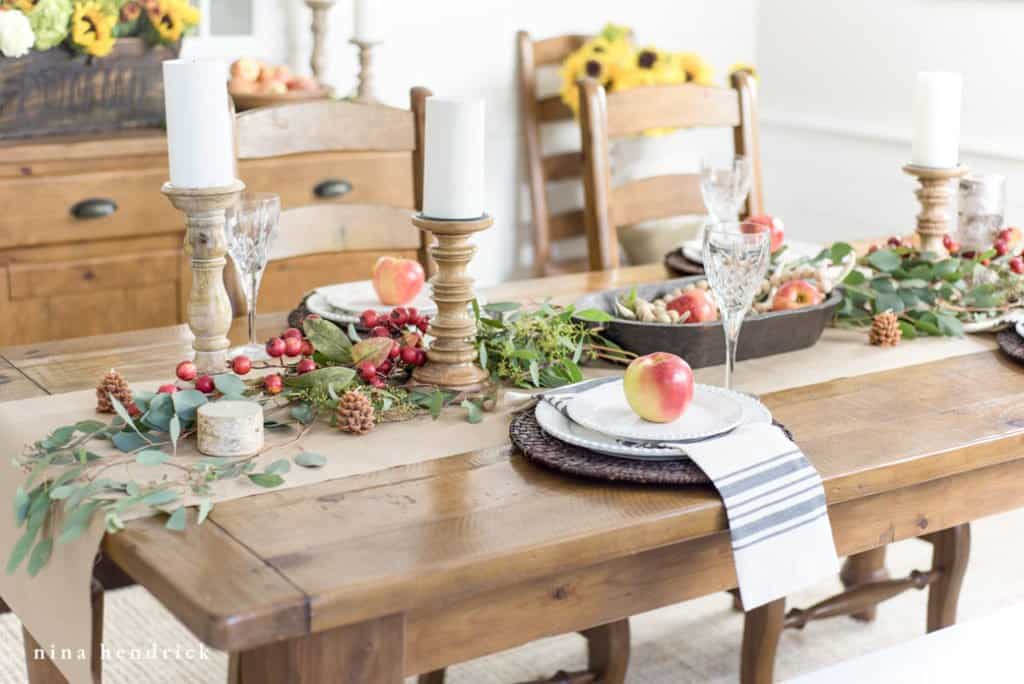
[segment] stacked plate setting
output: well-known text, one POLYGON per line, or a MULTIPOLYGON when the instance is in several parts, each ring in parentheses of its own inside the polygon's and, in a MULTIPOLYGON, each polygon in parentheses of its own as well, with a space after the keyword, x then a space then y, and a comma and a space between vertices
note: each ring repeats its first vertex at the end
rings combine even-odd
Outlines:
POLYGON ((694 399, 680 418, 668 423, 654 423, 642 419, 633 412, 626 399, 621 378, 596 381, 577 392, 561 394, 556 390, 546 393, 535 409, 536 418, 543 431, 558 440, 603 454, 633 460, 661 461, 685 459, 686 445, 722 436, 743 424, 772 423, 772 417, 767 408, 753 396, 712 386, 695 384, 694 399))
MULTIPOLYGON (((345 324, 358 324, 362 313, 367 310, 373 310, 382 315, 387 316, 395 307, 381 304, 371 281, 358 281, 327 286, 319 288, 306 299, 306 306, 308 310, 336 323, 345 324)), ((434 316, 437 312, 437 305, 430 299, 428 290, 424 287, 414 300, 405 306, 416 308, 421 315, 434 316)))

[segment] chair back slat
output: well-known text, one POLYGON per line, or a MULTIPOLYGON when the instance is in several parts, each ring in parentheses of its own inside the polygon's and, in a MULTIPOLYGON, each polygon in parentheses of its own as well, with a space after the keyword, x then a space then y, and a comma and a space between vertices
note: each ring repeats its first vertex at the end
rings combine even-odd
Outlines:
POLYGON ((704 214, 705 210, 700 188, 700 176, 696 174, 675 174, 650 177, 632 181, 614 188, 611 192, 612 222, 616 226, 629 225, 654 219, 687 214, 704 214))
POLYGON ((585 234, 585 229, 584 210, 580 209, 550 216, 549 221, 549 230, 550 236, 553 241, 557 241, 580 236, 585 234))
POLYGON ((236 115, 236 133, 237 155, 239 159, 265 158, 300 153, 334 151, 413 151, 416 145, 414 116, 411 111, 384 106, 325 100, 321 101, 252 109, 236 115))
POLYGON ((719 88, 685 84, 645 87, 607 94, 607 134, 612 138, 636 134, 649 129, 666 128, 714 127, 736 127, 741 123, 737 92, 730 88, 719 88))
POLYGON ((540 123, 549 123, 572 120, 574 117, 572 110, 562 101, 560 96, 556 95, 552 95, 537 100, 537 116, 540 123))
POLYGON ((582 169, 582 156, 580 152, 572 151, 549 156, 542 159, 542 165, 546 181, 553 182, 576 178, 580 177, 582 169))
POLYGON ((418 249, 420 245, 420 232, 411 222, 412 210, 376 205, 354 204, 315 204, 283 211, 280 220, 280 232, 282 236, 302 235, 301 241, 293 239, 277 240, 270 256, 271 261, 316 253, 372 250, 391 250, 418 249))
POLYGON ((751 164, 752 186, 744 215, 763 213, 763 194, 756 111, 756 81, 748 73, 733 74, 731 89, 687 85, 646 87, 610 94, 594 79, 585 79, 579 83, 585 207, 584 212, 590 267, 593 271, 614 268, 618 263, 617 227, 655 219, 704 212, 699 177, 693 174, 664 175, 630 181, 612 190, 609 151, 610 139, 640 133, 648 129, 708 126, 732 126, 735 152, 744 155, 751 164))
POLYGON ((563 35, 532 42, 533 59, 535 66, 559 65, 573 52, 583 45, 591 37, 584 35, 563 35))

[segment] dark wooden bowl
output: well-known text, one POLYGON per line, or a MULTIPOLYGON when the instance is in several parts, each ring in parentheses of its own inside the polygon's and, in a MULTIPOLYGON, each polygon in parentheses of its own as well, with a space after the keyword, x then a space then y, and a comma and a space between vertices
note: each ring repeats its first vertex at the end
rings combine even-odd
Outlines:
MULTIPOLYGON (((689 324, 668 324, 632 321, 618 318, 602 325, 605 337, 632 352, 643 355, 659 351, 665 351, 680 355, 694 368, 723 364, 725 360, 725 345, 723 327, 720 321, 689 324)), ((821 304, 789 311, 747 315, 742 327, 737 352, 738 360, 755 358, 793 351, 813 346, 833 317, 842 299, 842 292, 837 287, 821 304)), ((614 302, 617 297, 628 295, 632 288, 621 288, 588 295, 575 302, 576 310, 599 309, 615 315, 614 302)), ((650 301, 676 288, 704 278, 698 276, 669 280, 636 287, 638 296, 650 301)))

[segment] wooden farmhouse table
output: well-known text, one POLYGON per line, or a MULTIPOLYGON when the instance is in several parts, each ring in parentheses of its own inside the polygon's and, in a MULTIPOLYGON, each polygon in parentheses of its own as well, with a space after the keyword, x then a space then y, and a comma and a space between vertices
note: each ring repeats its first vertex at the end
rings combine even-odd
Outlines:
MULTIPOLYGON (((132 521, 122 533, 106 536, 102 553, 136 582, 146 588, 206 644, 231 652, 232 682, 385 684, 550 635, 590 629, 645 611, 737 586, 722 503, 713 490, 602 484, 553 473, 526 462, 510 445, 218 504, 205 525, 173 533, 156 517, 132 521)), ((861 611, 909 587, 929 587, 928 629, 951 625, 967 558, 970 520, 1024 506, 1024 373, 994 351, 772 393, 762 398, 777 419, 786 425, 823 476, 838 553, 861 554, 905 538, 925 537, 934 544, 933 567, 905 578, 865 584, 807 610, 785 612, 784 599, 747 613, 742 650, 742 682, 770 682, 778 633, 817 617, 861 611)), ((0 401, 92 388, 105 371, 115 366, 130 380, 160 378, 188 350, 187 331, 180 326, 0 350, 0 401)), ((584 292, 665 278, 661 265, 509 283, 487 291, 491 300, 547 298, 566 303, 584 292)), ((283 313, 260 318, 261 336, 283 328, 283 313)), ((621 681, 621 674, 605 672, 603 682, 621 681)), ((442 681, 437 672, 422 681, 442 681)))

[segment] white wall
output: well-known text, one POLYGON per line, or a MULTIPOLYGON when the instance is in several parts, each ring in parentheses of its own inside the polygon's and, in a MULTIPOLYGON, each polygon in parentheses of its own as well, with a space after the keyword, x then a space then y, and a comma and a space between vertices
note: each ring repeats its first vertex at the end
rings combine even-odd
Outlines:
MULTIPOLYGON (((473 265, 476 277, 485 284, 526 272, 521 260, 521 244, 529 238, 528 214, 522 201, 521 145, 518 131, 515 58, 515 32, 525 28, 538 38, 573 32, 597 32, 608 19, 633 26, 640 40, 668 48, 698 50, 722 72, 737 60, 751 61, 754 53, 754 0, 640 0, 630 3, 596 0, 378 0, 389 16, 388 41, 377 50, 376 85, 379 98, 391 105, 408 107, 408 89, 415 85, 427 86, 440 95, 480 95, 487 101, 487 179, 489 210, 496 218, 494 229, 476 239, 481 249, 473 265)), ((273 43, 259 56, 290 61, 292 66, 308 72, 310 13, 300 1, 260 0, 266 13, 287 15, 282 24, 289 37, 286 53, 273 43)), ((329 34, 330 69, 326 80, 343 93, 354 90, 357 65, 355 47, 347 43, 351 32, 351 1, 340 0, 331 12, 329 34)))
POLYGON ((1008 223, 1024 223, 1024 46, 1024 3, 1000 0, 760 0, 756 61, 761 71, 762 136, 767 209, 784 218, 791 235, 805 239, 829 240, 913 231, 917 204, 912 192, 917 183, 899 170, 910 158, 911 114, 916 72, 927 70, 962 71, 965 80, 961 156, 975 170, 1005 173, 1008 177, 1008 223))

